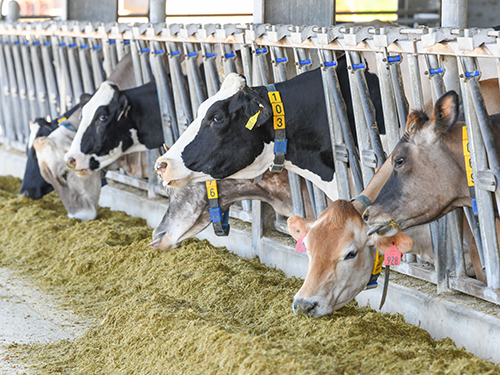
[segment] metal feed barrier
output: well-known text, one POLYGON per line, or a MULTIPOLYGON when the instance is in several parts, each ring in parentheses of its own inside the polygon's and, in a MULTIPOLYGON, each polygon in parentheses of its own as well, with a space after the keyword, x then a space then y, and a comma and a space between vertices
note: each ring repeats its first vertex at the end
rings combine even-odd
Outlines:
MULTIPOLYGON (((360 193, 397 143, 403 131, 409 109, 405 97, 410 98, 410 108, 423 108, 427 96, 435 101, 445 90, 444 78, 461 88, 471 152, 471 161, 476 183, 474 187, 478 209, 477 215, 465 209, 478 246, 482 265, 487 277, 487 285, 466 276, 461 245, 460 215, 453 213, 432 226, 433 247, 437 255, 435 267, 425 264, 414 256, 405 256, 402 265, 394 268, 400 272, 435 283, 439 292, 457 290, 500 305, 500 264, 495 223, 494 200, 500 208, 499 193, 500 163, 498 152, 491 142, 491 126, 478 83, 482 70, 497 66, 496 78, 500 71, 500 34, 492 29, 463 30, 447 28, 432 29, 323 27, 257 24, 253 25, 141 24, 133 26, 79 22, 0 23, 0 102, 1 142, 23 151, 29 135, 28 121, 38 117, 56 117, 78 101, 81 94, 96 90, 124 55, 131 52, 137 86, 154 79, 157 86, 166 146, 171 146, 193 120, 201 102, 218 91, 222 79, 229 72, 244 73, 250 86, 283 81, 310 69, 321 67, 333 149, 339 197, 347 200, 360 193), (375 113, 363 72, 367 67, 370 60, 370 69, 378 71, 387 137, 384 145, 379 136, 375 113), (349 81, 356 124, 357 147, 350 128, 336 70, 338 53, 345 53, 349 70, 349 81), (455 77, 443 66, 443 59, 457 67, 455 77)), ((309 182, 289 172, 294 213, 304 216, 300 184, 306 182, 316 217, 327 206, 324 194, 309 182)), ((252 223, 253 246, 257 247, 263 232, 261 202, 242 202, 231 207, 231 216, 252 223)), ((148 182, 116 172, 108 172, 108 178, 146 190, 151 198, 164 193, 152 166, 160 150, 150 150, 150 176, 148 182)), ((287 233, 285 219, 277 214, 274 229, 287 233)))

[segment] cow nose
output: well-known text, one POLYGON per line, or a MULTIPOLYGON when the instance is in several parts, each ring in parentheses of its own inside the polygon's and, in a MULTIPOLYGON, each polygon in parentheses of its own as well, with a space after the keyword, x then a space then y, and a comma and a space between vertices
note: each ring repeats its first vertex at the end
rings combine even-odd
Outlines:
POLYGON ((301 313, 307 315, 312 315, 313 311, 317 305, 317 302, 312 302, 298 299, 294 299, 293 305, 293 309, 295 313, 301 313))
POLYGON ((66 165, 71 169, 75 169, 76 165, 76 159, 72 157, 69 157, 66 162, 66 165))
POLYGON ((155 165, 155 169, 158 175, 160 176, 164 173, 168 166, 168 165, 167 161, 163 160, 159 160, 161 161, 157 161, 155 165))

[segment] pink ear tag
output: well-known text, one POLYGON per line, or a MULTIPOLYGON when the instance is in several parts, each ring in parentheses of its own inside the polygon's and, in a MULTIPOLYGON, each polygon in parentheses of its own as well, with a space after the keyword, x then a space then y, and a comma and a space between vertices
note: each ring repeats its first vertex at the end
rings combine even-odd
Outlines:
POLYGON ((397 266, 401 264, 402 253, 398 250, 396 245, 394 241, 391 247, 384 254, 384 265, 389 266, 397 266))
POLYGON ((303 241, 307 233, 306 233, 299 239, 298 239, 296 244, 295 251, 298 252, 303 253, 307 253, 307 250, 305 245, 303 241))

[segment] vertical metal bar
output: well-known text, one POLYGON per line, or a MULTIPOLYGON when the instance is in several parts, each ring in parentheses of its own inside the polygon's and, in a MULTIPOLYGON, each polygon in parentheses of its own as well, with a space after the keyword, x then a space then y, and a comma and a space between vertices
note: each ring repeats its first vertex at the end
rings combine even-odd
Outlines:
POLYGON ((163 57, 166 51, 156 42, 151 42, 151 47, 152 51, 150 57, 156 84, 162 119, 162 125, 165 144, 170 148, 179 136, 179 132, 177 126, 173 100, 173 96, 171 92, 171 87, 164 70, 163 57))
POLYGON ((88 38, 88 44, 81 47, 82 48, 91 48, 90 52, 92 68, 94 80, 94 87, 99 88, 104 81, 104 77, 102 67, 100 55, 100 51, 101 47, 97 40, 92 39, 88 38))
MULTIPOLYGON (((399 120, 400 128, 405 128, 406 122, 407 117, 409 108, 408 109, 408 104, 404 90, 403 82, 401 73, 400 62, 396 62, 389 65, 391 73, 392 82, 394 94, 395 99, 397 108, 397 112, 399 116, 399 120)), ((402 54, 401 57, 402 60, 402 54)))
POLYGON ((23 142, 23 134, 21 124, 18 123, 22 121, 23 117, 19 99, 17 82, 16 81, 16 74, 12 54, 11 45, 11 41, 7 39, 4 44, 4 49, 5 57, 9 79, 10 104, 12 109, 13 116, 12 117, 12 124, 15 135, 15 137, 19 142, 23 142))
POLYGON ((68 66, 68 62, 66 54, 66 43, 62 42, 59 42, 57 47, 61 74, 60 79, 64 88, 65 96, 61 98, 61 111, 63 114, 68 109, 72 107, 74 103, 74 98, 71 81, 70 72, 68 66))
MULTIPOLYGON (((398 113, 396 103, 395 95, 393 87, 390 67, 387 61, 387 56, 382 52, 378 52, 376 56, 378 68, 378 74, 380 85, 382 104, 388 147, 387 153, 390 154, 400 139, 400 133, 398 123, 398 113)), ((405 127, 405 122, 400 125, 405 127)))
MULTIPOLYGON (((201 46, 202 46, 204 66, 204 70, 207 83, 207 92, 209 97, 213 96, 219 91, 220 87, 219 79, 218 74, 216 67, 216 55, 213 48, 211 44, 206 43, 202 43, 201 46)), ((247 81, 248 83, 248 76, 247 81)))
POLYGON ((134 39, 130 44, 130 52, 131 54, 133 67, 136 86, 141 86, 145 83, 143 81, 141 63, 139 57, 139 52, 138 45, 134 39))
POLYGON ((67 48, 68 62, 72 85, 73 103, 79 102, 80 97, 83 93, 83 88, 81 80, 81 75, 78 62, 77 55, 77 45, 73 39, 69 37, 67 39, 67 48))
POLYGON ((54 62, 54 65, 52 61, 51 47, 50 49, 51 42, 42 38, 43 46, 41 46, 42 59, 46 82, 47 87, 48 99, 50 111, 50 115, 52 119, 57 118, 57 113, 58 101, 59 95, 57 82, 55 76, 56 72, 54 71, 57 66, 54 62))
POLYGON ((252 52, 251 48, 252 47, 247 44, 240 46, 241 57, 244 74, 247 80, 247 84, 249 87, 253 87, 252 76, 252 52))
POLYGON ((14 119, 15 113, 12 106, 11 101, 10 90, 9 75, 7 67, 5 50, 4 47, 6 41, 0 36, 1 45, 0 43, 0 68, 2 83, 2 105, 5 123, 5 132, 1 135, 10 141, 14 141, 16 136, 14 124, 14 119))
POLYGON ((423 109, 425 104, 423 97, 418 58, 418 54, 408 54, 407 57, 409 68, 411 86, 413 101, 413 108, 418 109, 423 109))
POLYGON ((11 38, 13 59, 18 89, 19 100, 21 112, 21 116, 18 120, 22 123, 17 123, 18 131, 19 133, 23 134, 23 137, 17 139, 23 143, 27 143, 29 135, 29 122, 31 118, 30 111, 30 106, 28 102, 26 81, 20 51, 21 46, 18 37, 13 35, 11 38))
POLYGON ((80 66, 83 84, 83 88, 84 92, 89 94, 93 94, 95 90, 92 74, 89 62, 88 48, 81 48, 87 43, 81 37, 79 45, 80 48, 78 49, 80 66))
POLYGON ((37 101, 38 107, 38 112, 40 117, 46 118, 49 114, 49 104, 47 100, 47 93, 41 59, 40 44, 39 40, 33 40, 30 47, 31 56, 31 60, 33 68, 34 77, 35 85, 35 93, 37 101))
POLYGON ((236 73, 236 67, 235 62, 236 54, 232 45, 228 44, 221 44, 221 48, 222 52, 223 53, 222 58, 224 69, 226 75, 230 73, 236 73))
MULTIPOLYGON (((30 56, 30 43, 23 37, 22 39, 21 56, 22 57, 23 69, 25 73, 25 78, 27 91, 27 95, 31 118, 29 119, 32 120, 35 118, 43 116, 39 110, 36 100, 36 93, 34 76, 30 56)), ((25 133, 29 135, 29 125, 25 133)))
POLYGON ((185 54, 186 58, 188 84, 191 100, 192 109, 192 113, 196 113, 201 103, 207 98, 206 94, 206 90, 202 82, 199 68, 197 62, 198 51, 193 43, 184 43, 185 54))
POLYGON ((179 48, 178 43, 166 43, 166 45, 169 57, 169 64, 174 97, 175 99, 175 112, 177 115, 177 122, 180 134, 182 134, 185 130, 192 122, 193 118, 189 101, 189 96, 180 64, 180 60, 181 51, 179 48))
POLYGON ((145 41, 140 40, 136 42, 138 42, 140 47, 140 52, 139 57, 141 64, 141 68, 143 80, 145 83, 150 82, 152 78, 150 65, 149 64, 149 58, 148 60, 150 50, 145 43, 145 41))
POLYGON ((336 76, 335 68, 337 64, 332 55, 332 51, 328 50, 317 50, 322 62, 322 71, 323 85, 326 104, 330 136, 335 167, 335 170, 339 199, 349 200, 351 198, 347 162, 349 161, 340 123, 340 117, 336 110, 345 112, 346 108, 345 103, 340 107, 336 107, 332 91, 336 89, 331 87, 330 83, 332 74, 336 76))

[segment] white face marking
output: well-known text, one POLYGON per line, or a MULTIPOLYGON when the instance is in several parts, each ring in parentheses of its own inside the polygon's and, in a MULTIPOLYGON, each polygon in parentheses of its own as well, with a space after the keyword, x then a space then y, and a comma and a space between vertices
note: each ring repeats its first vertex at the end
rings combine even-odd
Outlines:
POLYGON ((28 148, 31 149, 33 145, 33 143, 37 134, 40 129, 40 125, 36 122, 30 122, 30 134, 29 139, 28 148))
POLYGON ((181 155, 186 146, 191 143, 198 133, 203 119, 211 105, 218 101, 226 99, 234 95, 245 86, 246 82, 244 78, 240 75, 235 73, 230 73, 226 78, 221 86, 220 90, 214 95, 206 100, 199 106, 197 118, 190 124, 186 130, 166 153, 158 159, 158 162, 163 161, 167 161, 168 165, 167 175, 162 175, 166 181, 183 179, 192 176, 190 182, 199 181, 205 181, 212 178, 210 176, 199 172, 193 172, 187 169, 184 164, 181 155))
POLYGON ((64 161, 70 158, 74 158, 77 162, 75 169, 85 169, 89 167, 90 155, 86 155, 81 152, 81 144, 84 133, 89 127, 98 107, 108 105, 113 98, 115 91, 109 82, 105 81, 85 106, 83 107, 81 112, 82 116, 78 129, 70 148, 64 157, 64 161))

